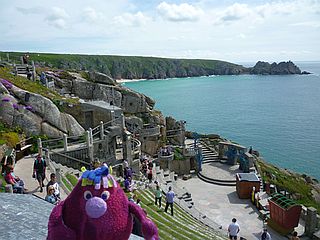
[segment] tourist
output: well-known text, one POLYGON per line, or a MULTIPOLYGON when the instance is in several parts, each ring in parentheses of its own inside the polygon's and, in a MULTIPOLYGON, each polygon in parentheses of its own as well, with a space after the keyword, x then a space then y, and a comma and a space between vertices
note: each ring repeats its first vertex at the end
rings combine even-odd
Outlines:
POLYGON ((27 74, 27 79, 30 80, 31 80, 32 74, 32 73, 29 68, 29 67, 26 68, 27 74))
POLYGON ((59 185, 57 181, 56 182, 56 177, 55 173, 51 173, 50 178, 50 180, 47 185, 47 192, 49 191, 49 187, 52 186, 53 186, 54 190, 54 195, 56 199, 56 200, 60 200, 60 194, 59 185))
POLYGON ((128 192, 132 192, 137 189, 133 187, 135 186, 134 185, 135 183, 133 182, 131 177, 129 177, 125 179, 124 183, 125 191, 128 192))
POLYGON ((152 183, 153 173, 152 168, 148 170, 148 173, 147 175, 149 182, 150 185, 152 183))
POLYGON ((299 236, 298 238, 298 234, 295 230, 293 233, 293 236, 291 236, 290 240, 300 240, 299 236))
POLYGON ((22 58, 23 58, 23 64, 28 64, 29 58, 29 54, 27 53, 25 54, 24 54, 22 58))
POLYGON ((166 213, 169 206, 170 204, 171 210, 171 214, 173 217, 173 206, 175 194, 172 190, 172 188, 173 187, 169 186, 169 190, 166 195, 166 204, 165 211, 166 213))
POLYGON ((46 197, 45 198, 46 201, 51 203, 53 204, 57 203, 57 200, 55 196, 54 195, 55 190, 53 186, 54 185, 50 185, 48 188, 46 197))
POLYGON ((136 202, 137 205, 141 207, 141 199, 138 198, 136 202))
POLYGON ((128 201, 131 202, 135 203, 134 197, 136 197, 132 194, 131 193, 128 197, 128 201))
POLYGON ((163 190, 161 190, 159 185, 156 186, 155 195, 155 204, 157 207, 157 203, 159 200, 159 208, 161 208, 162 191, 163 190))
POLYGON ((270 234, 268 232, 266 228, 264 228, 262 235, 261 233, 261 238, 259 239, 264 240, 271 240, 272 239, 270 234))
POLYGON ((45 72, 41 72, 40 79, 40 81, 42 85, 46 85, 46 76, 45 72))
POLYGON ((39 183, 40 192, 43 192, 44 183, 43 182, 45 178, 46 164, 45 160, 44 160, 40 154, 38 154, 34 162, 33 171, 33 178, 36 178, 39 183))
POLYGON ((126 167, 124 171, 124 177, 125 179, 132 178, 133 174, 132 168, 126 167))
POLYGON ((6 172, 5 179, 6 183, 11 184, 14 192, 22 194, 25 193, 24 182, 18 177, 14 175, 13 170, 13 166, 7 166, 7 170, 6 172))
POLYGON ((236 219, 234 218, 233 217, 232 222, 229 226, 228 228, 229 238, 232 240, 237 240, 237 236, 240 230, 240 228, 238 224, 236 219))

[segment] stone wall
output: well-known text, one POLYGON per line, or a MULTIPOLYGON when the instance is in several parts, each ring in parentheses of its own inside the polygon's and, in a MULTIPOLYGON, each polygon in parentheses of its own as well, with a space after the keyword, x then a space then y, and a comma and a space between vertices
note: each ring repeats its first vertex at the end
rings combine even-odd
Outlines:
POLYGON ((190 158, 188 158, 184 160, 174 160, 171 162, 170 171, 173 171, 179 175, 189 174, 191 169, 190 166, 190 158))

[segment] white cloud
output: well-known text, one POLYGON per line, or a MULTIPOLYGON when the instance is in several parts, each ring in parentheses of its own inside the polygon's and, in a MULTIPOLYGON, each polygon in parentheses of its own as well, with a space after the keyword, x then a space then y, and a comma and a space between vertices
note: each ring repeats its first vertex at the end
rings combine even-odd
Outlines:
POLYGON ((299 22, 291 24, 290 25, 290 26, 303 27, 309 27, 316 28, 320 28, 320 22, 318 21, 306 21, 304 22, 299 22))
POLYGON ((310 13, 316 13, 320 8, 320 1, 306 0, 297 0, 293 1, 276 1, 259 5, 236 3, 224 9, 215 9, 213 13, 216 16, 214 22, 216 24, 230 24, 239 21, 243 19, 249 19, 251 22, 264 20, 273 18, 278 15, 295 15, 303 13, 305 14, 310 13))
POLYGON ((144 25, 152 19, 146 16, 141 12, 137 12, 136 14, 126 13, 122 15, 114 17, 114 23, 120 25, 130 27, 135 27, 144 25))
POLYGON ((218 20, 220 21, 218 22, 230 22, 239 20, 243 18, 247 17, 252 14, 252 11, 247 4, 242 4, 236 3, 226 8, 221 14, 221 15, 218 20))
POLYGON ((69 16, 63 8, 55 7, 54 6, 51 10, 51 12, 45 19, 48 23, 48 24, 60 29, 65 29, 67 25, 66 23, 66 19, 70 17, 69 16))
POLYGON ((34 14, 40 14, 42 12, 42 8, 40 7, 22 8, 24 7, 16 7, 16 10, 25 15, 34 14))
POLYGON ((165 19, 171 21, 179 22, 188 21, 197 21, 203 13, 202 9, 195 7, 192 5, 185 3, 183 3, 179 5, 173 4, 169 4, 165 2, 161 2, 157 7, 158 13, 165 19))
POLYGON ((96 22, 103 19, 103 14, 99 12, 97 12, 94 8, 90 7, 85 8, 82 12, 82 16, 85 21, 92 23, 96 22))

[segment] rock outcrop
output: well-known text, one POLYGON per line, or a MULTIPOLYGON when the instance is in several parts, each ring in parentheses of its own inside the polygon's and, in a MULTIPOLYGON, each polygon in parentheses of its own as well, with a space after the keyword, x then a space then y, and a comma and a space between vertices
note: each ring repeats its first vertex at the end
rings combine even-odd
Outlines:
POLYGON ((301 70, 292 62, 291 61, 285 62, 275 63, 269 64, 268 62, 264 62, 260 61, 256 63, 256 64, 250 71, 251 74, 271 75, 280 75, 297 74, 301 74, 301 70))
POLYGON ((98 73, 92 72, 88 75, 96 78, 88 80, 80 76, 80 74, 74 73, 70 74, 75 78, 71 79, 54 78, 54 80, 56 85, 61 93, 66 93, 73 94, 84 100, 100 100, 105 101, 111 104, 122 108, 124 112, 129 113, 140 113, 147 112, 153 109, 155 102, 151 98, 120 85, 117 85, 115 81, 111 79, 107 75, 98 73))
POLYGON ((85 131, 72 116, 65 113, 61 113, 55 104, 49 99, 41 95, 29 92, 10 84, 10 89, 6 88, 4 84, 0 83, 0 100, 1 98, 0 107, 0 114, 2 122, 6 123, 9 127, 18 126, 24 129, 27 135, 46 135, 49 137, 57 137, 61 136, 65 133, 72 135, 80 135, 85 131))

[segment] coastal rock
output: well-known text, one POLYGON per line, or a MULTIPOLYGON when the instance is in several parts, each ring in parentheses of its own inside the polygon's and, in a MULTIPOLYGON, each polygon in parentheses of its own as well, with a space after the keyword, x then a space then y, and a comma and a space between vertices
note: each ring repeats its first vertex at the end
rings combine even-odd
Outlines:
POLYGON ((61 113, 61 117, 62 121, 65 125, 66 128, 68 132, 69 137, 70 136, 78 136, 83 134, 85 130, 84 129, 76 120, 74 117, 69 114, 63 113, 61 113))
POLYGON ((13 86, 11 90, 12 90, 13 94, 18 98, 20 102, 24 104, 32 107, 32 111, 36 112, 39 116, 43 118, 43 120, 48 122, 52 125, 53 125, 60 130, 64 132, 68 131, 67 130, 61 121, 60 112, 56 105, 50 100, 44 96, 26 91, 14 86, 13 86))
POLYGON ((116 81, 111 77, 105 74, 93 71, 89 71, 91 72, 88 72, 88 74, 90 78, 93 82, 95 82, 108 85, 117 85, 116 81))
POLYGON ((268 62, 264 62, 260 61, 256 63, 256 64, 250 71, 251 74, 271 75, 280 75, 297 74, 301 74, 301 70, 292 62, 291 61, 285 62, 275 63, 269 64, 268 62))
POLYGON ((41 125, 41 131, 44 135, 49 136, 52 138, 55 138, 62 137, 64 133, 59 130, 56 128, 45 122, 44 121, 41 125))
POLYGON ((54 137, 61 136, 65 133, 69 132, 73 135, 80 135, 85 131, 72 116, 68 114, 62 113, 59 110, 53 102, 47 98, 41 95, 29 92, 12 85, 7 91, 12 94, 0 94, 1 99, 1 103, 0 111, 1 121, 11 127, 20 126, 28 136, 44 134, 50 137, 54 137))
POLYGON ((17 104, 17 100, 12 96, 8 94, 0 94, 0 115, 1 121, 5 123, 10 126, 13 126, 14 122, 15 111, 17 111, 13 108, 13 104, 17 104))
POLYGON ((4 85, 0 82, 0 94, 9 94, 9 92, 4 85))
MULTIPOLYGON (((15 119, 13 127, 14 126, 19 126, 23 129, 27 136, 38 135, 44 134, 41 130, 42 118, 33 113, 28 110, 24 110, 20 113, 15 115, 15 119)), ((51 138, 51 134, 46 136, 50 136, 51 138)))

